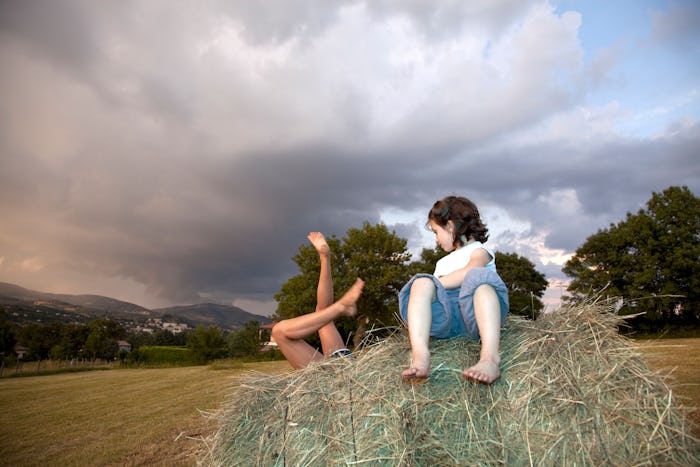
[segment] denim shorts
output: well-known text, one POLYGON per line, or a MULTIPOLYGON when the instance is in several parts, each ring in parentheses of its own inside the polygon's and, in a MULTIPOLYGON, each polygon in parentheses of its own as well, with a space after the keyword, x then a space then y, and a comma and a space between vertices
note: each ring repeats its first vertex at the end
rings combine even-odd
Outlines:
POLYGON ((351 355, 351 351, 347 348, 343 348, 335 351, 330 354, 329 356, 334 357, 346 357, 351 355))
POLYGON ((406 283, 399 293, 399 303, 401 318, 407 323, 407 310, 411 286, 416 279, 423 277, 431 279, 436 287, 436 297, 431 306, 432 315, 430 335, 437 338, 449 338, 463 336, 478 339, 479 333, 474 313, 473 296, 476 289, 482 285, 489 285, 494 288, 499 300, 501 316, 501 323, 503 323, 509 310, 508 291, 506 286, 498 274, 493 270, 486 268, 472 268, 466 275, 459 289, 446 290, 435 276, 428 274, 417 274, 406 283))

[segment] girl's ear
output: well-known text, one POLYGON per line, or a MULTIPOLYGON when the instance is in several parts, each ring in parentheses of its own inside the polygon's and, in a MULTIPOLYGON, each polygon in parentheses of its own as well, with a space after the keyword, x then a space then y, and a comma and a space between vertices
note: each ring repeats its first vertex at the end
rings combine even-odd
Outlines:
POLYGON ((452 220, 449 220, 446 225, 445 228, 449 233, 454 234, 455 228, 455 226, 452 220))

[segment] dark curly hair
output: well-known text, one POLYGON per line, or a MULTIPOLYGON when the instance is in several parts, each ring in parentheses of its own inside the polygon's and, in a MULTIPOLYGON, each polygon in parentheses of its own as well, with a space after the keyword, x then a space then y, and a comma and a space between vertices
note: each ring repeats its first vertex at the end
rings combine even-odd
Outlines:
POLYGON ((449 196, 441 200, 437 201, 429 211, 426 227, 430 228, 430 221, 434 222, 445 229, 449 221, 452 221, 455 227, 453 239, 453 244, 455 248, 463 246, 471 236, 476 241, 484 243, 489 239, 488 230, 485 224, 481 220, 479 212, 475 204, 465 197, 449 196))

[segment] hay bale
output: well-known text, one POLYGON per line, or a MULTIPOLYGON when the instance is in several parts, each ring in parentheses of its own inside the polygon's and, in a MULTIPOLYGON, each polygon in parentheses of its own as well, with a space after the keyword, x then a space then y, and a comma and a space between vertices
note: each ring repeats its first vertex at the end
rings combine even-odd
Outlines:
POLYGON ((290 374, 252 377, 236 388, 222 412, 220 425, 204 463, 216 465, 490 465, 496 464, 517 465, 637 465, 641 464, 700 465, 700 442, 692 437, 682 410, 674 405, 673 395, 662 379, 652 372, 630 342, 616 332, 619 320, 607 306, 593 303, 563 309, 532 322, 510 316, 502 335, 502 377, 494 385, 486 386, 463 380, 461 370, 479 357, 479 343, 461 339, 432 341, 432 372, 430 380, 421 386, 402 385, 399 371, 409 363, 410 348, 404 331, 364 348, 349 358, 331 359, 290 374))

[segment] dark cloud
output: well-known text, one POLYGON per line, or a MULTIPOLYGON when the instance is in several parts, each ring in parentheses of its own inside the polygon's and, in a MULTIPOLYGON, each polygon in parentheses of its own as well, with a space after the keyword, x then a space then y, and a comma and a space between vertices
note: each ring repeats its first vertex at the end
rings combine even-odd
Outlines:
POLYGON ((56 65, 80 69, 92 61, 97 52, 98 32, 93 29, 88 12, 80 2, 69 1, 60 3, 45 0, 28 1, 8 1, 0 2, 0 33, 6 40, 10 37, 15 37, 25 41, 31 46, 32 51, 39 54, 56 65))
POLYGON ((651 11, 652 30, 651 35, 652 39, 663 44, 669 44, 682 50, 684 54, 691 54, 696 57, 700 52, 700 7, 695 1, 688 1, 674 2, 670 4, 667 11, 651 11))
POLYGON ((654 192, 676 184, 700 191, 699 130, 697 122, 675 119, 659 137, 629 137, 610 128, 621 115, 600 109, 582 111, 591 70, 582 65, 575 16, 557 16, 542 2, 448 2, 428 15, 421 2, 260 3, 212 1, 194 10, 184 4, 129 2, 107 5, 90 2, 3 2, 0 12, 0 62, 4 71, 0 79, 0 177, 0 215, 6 222, 0 234, 0 280, 59 291, 115 294, 121 298, 173 303, 241 299, 267 301, 296 270, 291 259, 311 229, 342 237, 349 228, 392 218, 391 226, 415 248, 432 245, 423 228, 425 213, 435 200, 453 192, 475 199, 489 223, 494 245, 528 256, 542 271, 555 276, 561 267, 551 257, 573 252, 589 235, 642 206, 654 192), (362 54, 348 45, 350 40, 363 40, 362 54))

